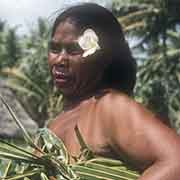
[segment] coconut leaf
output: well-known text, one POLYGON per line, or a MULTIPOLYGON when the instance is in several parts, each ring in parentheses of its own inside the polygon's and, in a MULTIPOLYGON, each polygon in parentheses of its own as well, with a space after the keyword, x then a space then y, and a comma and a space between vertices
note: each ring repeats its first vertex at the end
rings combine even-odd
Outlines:
POLYGON ((0 140, 0 151, 8 151, 14 153, 20 154, 20 155, 36 159, 40 158, 38 156, 22 148, 19 148, 21 147, 14 145, 16 144, 9 143, 1 139, 0 140))
POLYGON ((80 152, 81 150, 81 153, 79 157, 75 159, 79 159, 81 162, 81 158, 83 155, 83 159, 87 160, 91 159, 95 157, 94 154, 90 148, 85 142, 83 138, 77 125, 76 124, 74 131, 75 129, 76 136, 81 147, 80 152))
POLYGON ((23 133, 23 135, 27 143, 31 146, 37 150, 42 153, 42 152, 38 147, 33 141, 29 134, 24 127, 20 121, 16 116, 14 112, 11 108, 6 102, 2 96, 1 94, 0 97, 0 98, 2 102, 5 106, 7 109, 9 113, 10 114, 17 125, 23 133))
POLYGON ((41 172, 40 176, 41 178, 41 180, 49 180, 49 179, 45 173, 41 172))
POLYGON ((19 174, 11 176, 4 178, 2 179, 5 180, 14 180, 21 179, 27 177, 36 175, 41 173, 43 171, 40 169, 35 169, 35 170, 24 172, 23 174, 19 174))
POLYGON ((134 180, 138 178, 139 176, 139 174, 133 171, 129 170, 119 167, 118 169, 114 169, 108 166, 98 164, 89 162, 90 163, 86 162, 85 163, 80 165, 76 164, 77 165, 72 166, 73 170, 82 178, 84 175, 88 176, 88 173, 92 178, 92 175, 96 177, 101 177, 102 179, 123 180, 134 180))
POLYGON ((42 98, 39 94, 34 92, 34 91, 29 89, 25 87, 23 87, 13 82, 13 80, 9 79, 6 83, 9 88, 13 90, 21 92, 23 94, 25 94, 29 96, 37 98, 39 100, 43 99, 42 98))
POLYGON ((56 135, 46 128, 41 128, 43 129, 39 129, 39 135, 41 138, 42 143, 41 141, 42 144, 43 142, 44 147, 50 155, 50 156, 55 155, 58 160, 62 160, 66 165, 69 161, 69 155, 67 150, 64 144, 63 143, 56 135))
POLYGON ((9 171, 12 164, 12 163, 11 159, 8 163, 3 175, 3 178, 7 177, 9 171))
POLYGON ((47 96, 46 95, 42 89, 35 83, 31 80, 31 78, 23 73, 20 69, 16 68, 10 68, 12 69, 8 68, 4 68, 2 71, 2 73, 6 74, 12 77, 20 80, 23 81, 32 87, 39 93, 36 94, 39 94, 43 97, 47 96))

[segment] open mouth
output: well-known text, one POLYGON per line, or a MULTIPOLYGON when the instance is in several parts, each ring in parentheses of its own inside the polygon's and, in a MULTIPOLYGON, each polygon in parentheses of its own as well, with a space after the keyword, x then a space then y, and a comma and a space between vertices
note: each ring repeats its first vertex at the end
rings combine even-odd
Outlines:
POLYGON ((55 82, 56 83, 60 84, 58 85, 66 83, 69 79, 70 76, 68 75, 67 70, 66 70, 60 66, 53 66, 52 70, 52 74, 55 82))

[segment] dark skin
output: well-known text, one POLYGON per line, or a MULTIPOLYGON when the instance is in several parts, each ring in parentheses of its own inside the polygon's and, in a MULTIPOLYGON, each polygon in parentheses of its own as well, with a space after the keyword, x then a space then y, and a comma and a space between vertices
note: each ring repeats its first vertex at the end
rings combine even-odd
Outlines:
POLYGON ((82 50, 68 51, 67 44, 72 44, 76 43, 79 36, 79 33, 75 25, 69 20, 64 21, 59 24, 51 41, 57 45, 55 49, 57 49, 61 43, 61 47, 57 52, 52 49, 49 50, 49 54, 48 58, 49 64, 55 83, 61 90, 65 97, 65 110, 51 123, 49 128, 59 137, 62 139, 69 152, 74 156, 78 156, 80 153, 80 147, 74 129, 76 125, 77 125, 85 141, 94 153, 104 156, 119 159, 128 158, 131 162, 134 165, 143 172, 139 180, 180 180, 180 158, 179 154, 180 150, 180 138, 175 132, 175 131, 169 128, 150 112, 141 105, 133 100, 125 94, 113 89, 106 89, 98 85, 102 76, 102 71, 100 72, 99 67, 96 67, 95 62, 89 56, 87 59, 82 57, 82 50))

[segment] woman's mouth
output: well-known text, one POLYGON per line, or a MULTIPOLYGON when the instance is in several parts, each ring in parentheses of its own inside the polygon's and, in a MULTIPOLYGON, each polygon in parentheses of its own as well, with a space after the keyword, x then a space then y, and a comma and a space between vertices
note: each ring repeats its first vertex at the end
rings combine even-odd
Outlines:
POLYGON ((60 86, 64 86, 68 81, 69 80, 69 76, 66 70, 65 69, 58 66, 53 66, 52 71, 53 78, 56 84, 60 86))

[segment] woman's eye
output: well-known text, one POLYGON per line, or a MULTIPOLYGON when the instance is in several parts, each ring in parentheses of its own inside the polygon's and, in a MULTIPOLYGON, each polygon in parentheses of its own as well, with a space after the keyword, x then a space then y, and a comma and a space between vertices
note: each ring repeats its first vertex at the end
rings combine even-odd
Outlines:
POLYGON ((58 49, 54 48, 48 50, 53 53, 57 53, 62 52, 58 49))
POLYGON ((56 54, 61 53, 62 50, 64 49, 67 53, 71 55, 75 55, 82 54, 83 52, 82 48, 77 44, 75 43, 69 44, 65 44, 63 45, 58 43, 50 42, 49 45, 48 50, 49 48, 49 52, 56 54))
POLYGON ((62 49, 62 47, 58 44, 56 44, 51 42, 50 41, 49 46, 48 48, 50 52, 55 53, 60 53, 62 49))
POLYGON ((68 53, 72 55, 81 54, 83 51, 79 45, 77 44, 70 44, 72 45, 69 45, 65 48, 67 48, 67 53, 68 53))

